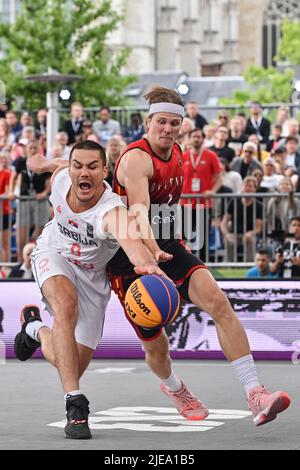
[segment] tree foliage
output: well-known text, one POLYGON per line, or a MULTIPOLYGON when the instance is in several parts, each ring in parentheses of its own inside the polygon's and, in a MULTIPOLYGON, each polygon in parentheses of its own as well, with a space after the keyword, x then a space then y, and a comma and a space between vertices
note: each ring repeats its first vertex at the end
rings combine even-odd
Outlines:
POLYGON ((122 76, 121 71, 125 64, 130 51, 126 49, 115 51, 109 51, 105 44, 108 34, 115 30, 121 19, 120 15, 112 9, 111 0, 72 0, 33 0, 21 0, 21 9, 14 24, 8 24, 0 23, 0 40, 3 52, 0 61, 0 77, 6 85, 6 96, 14 101, 16 97, 24 97, 24 107, 35 108, 45 105, 45 93, 49 89, 49 85, 24 80, 27 75, 45 73, 51 69, 63 74, 75 74, 82 77, 81 81, 72 83, 75 99, 81 101, 85 106, 114 105, 124 103, 123 92, 127 85, 132 81, 134 77, 122 76))
POLYGON ((300 23, 286 19, 282 25, 282 36, 278 48, 278 53, 274 60, 287 62, 291 65, 286 67, 284 71, 280 71, 274 67, 263 68, 253 64, 249 65, 244 75, 246 82, 250 85, 248 90, 235 90, 231 98, 222 99, 222 104, 237 104, 244 105, 253 100, 259 101, 263 103, 290 102, 293 90, 292 84, 294 76, 294 70, 289 66, 300 65, 300 23))
POLYGON ((276 59, 279 60, 286 61, 294 65, 300 65, 300 21, 293 21, 288 19, 284 19, 282 26, 282 37, 279 45, 276 59))
POLYGON ((222 104, 237 104, 244 105, 250 101, 258 101, 264 103, 271 103, 290 102, 292 91, 292 83, 294 76, 294 71, 290 68, 286 68, 284 72, 279 71, 273 67, 264 68, 251 64, 244 75, 245 80, 250 86, 248 90, 235 90, 232 98, 228 98, 222 99, 222 104))

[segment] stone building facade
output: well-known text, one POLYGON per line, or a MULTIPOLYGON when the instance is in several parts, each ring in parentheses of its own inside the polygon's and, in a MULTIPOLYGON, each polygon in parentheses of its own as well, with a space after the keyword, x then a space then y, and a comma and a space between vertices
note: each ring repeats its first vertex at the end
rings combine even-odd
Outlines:
MULTIPOLYGON (((250 63, 267 66, 272 64, 280 36, 280 25, 285 17, 300 20, 300 0, 111 0, 114 8, 123 15, 123 21, 115 32, 110 36, 108 45, 112 51, 125 47, 130 47, 132 51, 125 72, 137 74, 150 73, 157 71, 168 71, 183 70, 191 76, 232 75, 241 75, 250 63)), ((0 0, 0 13, 5 21, 13 22, 20 7, 21 0, 0 0)), ((101 0, 94 0, 95 4, 101 0)))
POLYGON ((280 34, 280 26, 284 17, 300 18, 300 0, 134 0, 113 0, 116 8, 124 14, 124 20, 118 30, 111 35, 109 43, 112 50, 128 45, 132 50, 126 72, 141 74, 165 70, 183 70, 192 76, 223 75, 238 75, 243 73, 249 63, 268 66, 272 64, 272 59, 275 54, 280 34))

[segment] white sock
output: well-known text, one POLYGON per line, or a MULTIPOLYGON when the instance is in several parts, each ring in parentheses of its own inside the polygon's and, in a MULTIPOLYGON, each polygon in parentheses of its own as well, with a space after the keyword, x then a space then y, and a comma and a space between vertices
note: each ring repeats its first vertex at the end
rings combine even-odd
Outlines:
POLYGON ((172 371, 170 376, 166 379, 162 380, 162 383, 168 387, 172 392, 178 392, 182 387, 182 383, 180 379, 175 375, 173 371, 172 371))
POLYGON ((248 396, 250 390, 260 385, 258 380, 256 368, 252 355, 250 354, 239 359, 231 363, 237 375, 240 382, 243 386, 248 396))
POLYGON ((66 400, 69 396, 77 396, 82 394, 83 393, 79 390, 73 390, 75 391, 68 392, 68 393, 64 395, 64 399, 66 400))
POLYGON ((39 331, 42 327, 47 327, 47 325, 41 321, 39 320, 35 320, 35 321, 28 323, 25 329, 26 333, 33 339, 38 342, 40 342, 38 335, 39 331))

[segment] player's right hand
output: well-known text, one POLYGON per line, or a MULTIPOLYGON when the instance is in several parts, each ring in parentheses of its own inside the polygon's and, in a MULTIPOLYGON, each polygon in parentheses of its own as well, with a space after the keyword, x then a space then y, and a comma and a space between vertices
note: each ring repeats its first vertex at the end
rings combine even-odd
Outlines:
POLYGON ((153 257, 154 255, 155 260, 158 264, 161 263, 170 261, 173 259, 173 255, 161 250, 154 252, 153 257))
POLYGON ((158 275, 163 276, 172 282, 173 282, 159 267, 151 264, 152 265, 138 266, 134 267, 136 274, 141 275, 158 275))
POLYGON ((151 275, 155 274, 160 275, 165 275, 161 269, 157 266, 151 264, 151 265, 136 266, 134 269, 136 273, 136 274, 143 275, 151 275))
POLYGON ((42 155, 40 154, 36 154, 27 158, 27 166, 29 170, 35 173, 39 174, 45 172, 45 165, 47 162, 46 158, 42 155))

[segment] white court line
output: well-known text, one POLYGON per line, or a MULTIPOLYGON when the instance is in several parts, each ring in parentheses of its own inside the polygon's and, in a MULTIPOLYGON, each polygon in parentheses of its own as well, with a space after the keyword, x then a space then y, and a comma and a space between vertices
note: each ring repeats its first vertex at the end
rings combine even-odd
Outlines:
MULTIPOLYGON (((240 420, 246 418, 252 414, 248 411, 227 409, 211 409, 210 414, 204 421, 189 421, 180 416, 175 408, 139 406, 136 407, 118 407, 100 411, 95 413, 89 419, 90 428, 97 430, 128 430, 140 432, 157 432, 170 433, 203 432, 215 429, 233 420, 240 420)), ((47 426, 63 428, 67 420, 63 420, 58 422, 48 424, 47 426)))
MULTIPOLYGON (((217 367, 227 367, 231 368, 232 367, 230 363, 224 361, 224 364, 216 363, 212 359, 210 363, 201 363, 201 359, 195 360, 194 364, 188 363, 187 364, 185 359, 173 359, 172 361, 175 366, 177 365, 184 364, 184 367, 208 367, 212 368, 217 367), (199 361, 198 363, 195 362, 199 361)), ((280 364, 274 364, 270 361, 257 361, 256 359, 255 364, 257 367, 280 368, 286 367, 293 368, 297 367, 288 360, 284 361, 280 364)), ((142 358, 140 362, 136 362, 136 364, 140 366, 145 364, 142 358)), ((144 370, 148 372, 148 369, 144 370)), ((132 368, 136 369, 137 367, 132 368)), ((94 371, 90 370, 92 372, 94 371)))
POLYGON ((93 373, 104 374, 111 373, 115 373, 126 374, 131 373, 136 369, 135 367, 129 368, 119 368, 108 367, 104 368, 94 369, 89 369, 88 372, 93 373))

